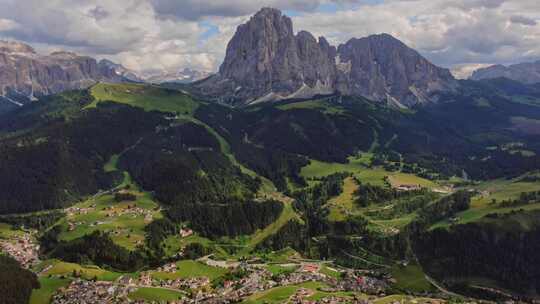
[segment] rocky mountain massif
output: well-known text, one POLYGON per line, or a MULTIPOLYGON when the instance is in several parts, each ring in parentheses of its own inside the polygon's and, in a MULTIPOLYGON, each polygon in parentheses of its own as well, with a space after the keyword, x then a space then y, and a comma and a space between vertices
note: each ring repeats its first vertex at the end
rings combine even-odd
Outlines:
POLYGON ((508 66, 499 65, 495 65, 488 67, 476 70, 471 77, 471 80, 496 79, 494 78, 506 78, 517 81, 527 84, 533 84, 540 83, 540 60, 535 62, 525 63, 521 63, 513 65, 508 66))
POLYGON ((86 88, 100 81, 114 82, 135 81, 124 67, 113 63, 107 60, 103 60, 98 63, 94 58, 79 55, 69 52, 55 52, 48 55, 41 55, 28 45, 17 42, 0 41, 0 101, 0 107, 15 106, 20 106, 27 102, 34 100, 40 96, 58 93, 67 90, 86 88))
POLYGON ((210 96, 222 102, 246 104, 295 98, 305 98, 336 93, 361 96, 401 107, 405 107, 437 100, 434 94, 438 91, 452 90, 457 86, 456 81, 448 70, 435 66, 414 50, 388 34, 375 35, 359 39, 353 39, 337 47, 331 46, 323 36, 317 40, 310 32, 302 31, 295 35, 291 19, 275 9, 264 8, 246 23, 239 26, 236 33, 228 45, 225 59, 218 73, 212 77, 195 85, 200 94, 210 96))

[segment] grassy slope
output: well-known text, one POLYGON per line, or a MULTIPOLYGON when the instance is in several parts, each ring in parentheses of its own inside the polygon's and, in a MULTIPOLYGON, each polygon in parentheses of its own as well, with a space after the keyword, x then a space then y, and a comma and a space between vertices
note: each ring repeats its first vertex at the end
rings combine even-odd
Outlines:
MULTIPOLYGON (((302 168, 301 175, 306 178, 321 177, 340 172, 349 172, 362 182, 380 186, 387 186, 385 179, 394 187, 403 184, 415 184, 432 189, 440 189, 441 186, 433 182, 411 174, 396 172, 390 172, 379 167, 369 168, 368 165, 371 161, 372 154, 368 153, 364 153, 357 156, 349 157, 349 163, 345 164, 335 163, 327 163, 314 160, 307 166, 302 168)), ((358 208, 354 205, 353 191, 357 189, 352 179, 346 179, 343 193, 339 196, 328 201, 330 208, 329 220, 338 221, 344 220, 347 213, 352 214, 362 214, 372 209, 374 207, 358 208)), ((395 233, 397 229, 402 228, 413 220, 415 214, 409 214, 402 217, 389 220, 370 220, 370 226, 373 230, 381 232, 385 234, 390 233, 395 233)))
POLYGON ((331 208, 328 217, 330 221, 343 221, 347 218, 347 214, 351 212, 355 209, 354 202, 354 198, 353 194, 358 188, 358 186, 352 177, 350 177, 345 179, 343 188, 343 192, 338 196, 328 201, 327 206, 331 208))
POLYGON ((301 284, 293 285, 276 287, 269 290, 254 294, 241 303, 248 304, 252 304, 267 303, 271 304, 278 303, 284 303, 292 295, 301 288, 306 288, 314 291, 327 285, 316 282, 308 282, 301 284))
POLYGON ((144 287, 138 289, 134 292, 128 295, 129 298, 133 300, 142 300, 152 302, 160 302, 167 303, 171 301, 176 301, 180 299, 184 295, 182 292, 174 290, 159 288, 144 287))
POLYGON ((13 230, 11 225, 6 223, 0 223, 0 239, 9 239, 22 235, 22 231, 18 230, 13 230))
POLYGON ((278 106, 276 107, 281 110, 304 109, 316 109, 326 114, 341 114, 346 113, 344 109, 338 106, 329 104, 323 100, 311 100, 307 101, 297 102, 278 106))
POLYGON ((385 186, 385 177, 388 177, 389 181, 394 185, 405 184, 417 184, 429 188, 436 188, 439 186, 433 182, 411 174, 387 171, 380 167, 368 168, 369 161, 371 156, 368 152, 356 157, 349 157, 349 163, 345 164, 337 163, 328 163, 315 160, 311 160, 310 164, 301 170, 301 175, 306 178, 318 177, 322 177, 341 172, 350 172, 362 182, 374 185, 385 186))
POLYGON ((52 278, 40 277, 39 280, 41 287, 38 289, 33 290, 30 300, 29 304, 47 304, 51 302, 52 297, 59 288, 67 286, 71 280, 69 279, 52 278))
POLYGON ((433 286, 427 280, 423 271, 420 266, 411 264, 405 267, 399 266, 397 265, 392 268, 391 272, 393 277, 396 279, 397 283, 394 285, 401 290, 404 290, 418 292, 433 291, 433 286))
POLYGON ((123 274, 105 270, 96 266, 83 266, 78 264, 59 261, 57 260, 51 260, 46 262, 41 266, 52 265, 52 267, 41 275, 45 277, 50 275, 55 276, 71 276, 74 270, 75 271, 80 274, 82 278, 88 279, 92 279, 97 276, 98 280, 107 281, 113 281, 120 277, 123 274))
POLYGON ((92 108, 102 101, 112 101, 142 108, 147 111, 157 110, 156 111, 176 113, 181 114, 192 115, 199 104, 188 95, 178 91, 164 89, 148 85, 136 84, 110 84, 100 83, 91 88, 91 94, 96 100, 85 108, 92 108))
POLYGON ((118 231, 118 234, 112 234, 111 237, 115 243, 128 249, 134 250, 138 241, 144 240, 145 234, 144 228, 149 224, 142 215, 125 214, 120 216, 112 217, 107 217, 107 214, 114 211, 119 212, 128 208, 128 206, 135 206, 150 211, 153 215, 153 219, 157 219, 163 217, 160 212, 155 210, 159 205, 152 200, 150 194, 136 191, 130 191, 137 196, 136 201, 130 202, 115 202, 113 195, 104 195, 95 199, 91 198, 85 202, 74 205, 77 207, 86 208, 95 204, 96 206, 94 210, 86 214, 72 216, 61 221, 62 232, 59 236, 60 239, 67 241, 79 238, 94 231, 103 231, 114 232, 118 231), (74 223, 83 223, 76 225, 74 231, 68 231, 68 221, 74 223), (92 225, 97 222, 103 223, 98 225, 92 225), (112 208, 112 210, 104 210, 107 208, 112 208))
MULTIPOLYGON (((178 120, 199 124, 205 128, 214 135, 220 144, 221 151, 227 156, 232 163, 240 168, 242 172, 253 177, 258 177, 263 181, 259 196, 277 196, 275 187, 272 182, 265 178, 260 176, 237 161, 232 152, 229 143, 212 128, 192 116, 199 104, 183 93, 145 85, 131 84, 105 84, 101 83, 91 88, 91 92, 96 101, 86 108, 93 108, 101 101, 113 101, 143 108, 148 111, 154 110, 179 113, 178 120)), ((116 221, 100 226, 101 230, 108 230, 116 228, 129 228, 134 230, 130 235, 130 240, 125 236, 116 236, 118 243, 132 250, 136 242, 145 236, 141 234, 144 224, 138 219, 120 219, 116 221)), ((255 245, 268 236, 276 232, 291 219, 298 218, 289 202, 285 202, 285 208, 278 220, 264 229, 257 232, 251 237, 246 252, 251 251, 255 245)), ((72 239, 83 235, 97 229, 85 226, 78 228, 71 233, 62 234, 62 239, 72 239)), ((174 237, 167 240, 168 250, 172 253, 177 252, 185 242, 174 237)), ((119 155, 114 155, 104 167, 105 172, 115 171, 119 157, 119 155)), ((103 220, 103 214, 94 213, 82 218, 82 220, 103 220)), ((127 175, 122 185, 131 184, 131 179, 127 175)))
MULTIPOLYGON (((94 107, 101 101, 112 101, 142 108, 147 111, 155 110, 165 112, 170 112, 179 114, 179 119, 198 124, 205 127, 208 131, 216 137, 220 144, 221 150, 229 159, 245 173, 253 177, 257 176, 256 173, 242 165, 237 161, 232 153, 229 145, 225 139, 205 123, 192 117, 201 101, 194 101, 190 96, 178 91, 169 90, 153 86, 136 84, 108 84, 100 83, 91 88, 91 92, 96 100, 85 108, 90 108, 94 107)), ((265 189, 269 191, 275 191, 274 185, 268 180, 261 177, 265 189)), ((118 157, 111 159, 114 163, 110 164, 115 167, 118 157)), ((112 167, 106 166, 106 170, 112 167)))
POLYGON ((274 275, 278 275, 292 271, 296 270, 299 267, 295 266, 283 266, 276 264, 270 264, 266 266, 267 270, 271 272, 274 275))
POLYGON ((178 270, 172 273, 166 272, 156 272, 152 273, 152 277, 165 280, 170 279, 184 278, 207 277, 212 280, 224 275, 228 271, 223 268, 209 266, 199 262, 190 260, 184 260, 177 263, 178 270))
MULTIPOLYGON (((540 204, 532 204, 523 206, 503 208, 499 205, 503 200, 516 199, 523 192, 540 191, 540 182, 520 182, 516 180, 496 180, 483 183, 474 188, 480 191, 484 191, 486 195, 481 195, 477 196, 472 199, 471 206, 468 210, 461 212, 455 216, 459 219, 457 224, 463 224, 476 221, 490 213, 508 213, 518 209, 531 210, 540 209, 540 204), (498 202, 495 204, 491 203, 494 198, 498 202)), ((430 228, 433 229, 450 226, 451 222, 447 219, 437 223, 430 228)))
MULTIPOLYGON (((160 212, 155 210, 160 206, 153 199, 151 194, 140 190, 138 186, 133 182, 128 172, 124 172, 124 181, 117 187, 122 187, 129 186, 131 193, 135 194, 137 198, 134 202, 116 202, 113 196, 109 194, 90 198, 86 201, 75 205, 75 207, 86 208, 96 204, 95 210, 83 215, 76 215, 69 218, 62 219, 59 223, 62 227, 63 232, 59 235, 59 239, 69 241, 83 236, 98 230, 113 232, 117 231, 120 233, 111 235, 112 240, 119 245, 131 250, 136 248, 137 242, 144 241, 145 235, 144 227, 149 224, 142 215, 135 216, 131 214, 127 214, 115 217, 107 217, 107 214, 113 211, 118 212, 126 209, 130 206, 134 206, 142 209, 149 210, 153 214, 152 219, 158 219, 164 217, 160 212), (79 225, 75 225, 75 230, 68 232, 68 220, 73 223, 83 223, 79 225), (101 225, 91 226, 94 222, 104 222, 101 225), (107 212, 106 208, 113 208, 107 212)), ((104 165, 104 171, 109 172, 116 171, 119 155, 113 155, 109 161, 104 165)))
POLYGON ((297 215, 292 206, 292 200, 284 197, 281 195, 276 194, 270 197, 277 199, 283 202, 284 208, 281 214, 276 221, 263 229, 256 232, 251 236, 248 244, 248 248, 250 251, 259 243, 271 235, 276 233, 291 220, 296 220, 302 222, 301 218, 297 215))

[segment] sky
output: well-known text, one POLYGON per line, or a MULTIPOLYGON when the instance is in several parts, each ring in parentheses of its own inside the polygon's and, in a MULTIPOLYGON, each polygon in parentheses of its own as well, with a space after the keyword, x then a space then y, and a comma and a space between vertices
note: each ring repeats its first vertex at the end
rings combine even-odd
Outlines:
POLYGON ((262 7, 272 7, 280 9, 292 18, 295 31, 306 30, 317 36, 324 36, 335 46, 354 37, 362 37, 372 34, 389 33, 417 50, 435 64, 452 69, 458 77, 464 77, 477 67, 540 60, 540 3, 536 0, 120 0, 0 0, 0 39, 26 42, 43 54, 61 49, 99 58, 108 58, 138 72, 173 71, 186 68, 215 72, 221 63, 228 42, 238 25, 245 22, 262 7))

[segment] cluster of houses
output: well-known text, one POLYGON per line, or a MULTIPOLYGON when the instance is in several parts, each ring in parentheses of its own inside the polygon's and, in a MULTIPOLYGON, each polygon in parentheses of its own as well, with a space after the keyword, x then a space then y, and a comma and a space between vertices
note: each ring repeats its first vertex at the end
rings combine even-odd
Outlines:
POLYGON ((111 282, 104 282, 100 281, 96 282, 77 279, 72 281, 68 287, 62 288, 54 295, 51 304, 58 304, 83 303, 89 304, 114 303, 137 303, 127 297, 129 294, 137 290, 137 288, 133 286, 118 285, 111 282))
POLYGON ((400 184, 395 187, 398 191, 414 191, 421 190, 422 188, 420 185, 416 184, 400 184))
MULTIPOLYGON (((319 264, 311 263, 300 264, 296 271, 275 276, 262 264, 241 264, 240 266, 247 274, 236 280, 227 280, 219 287, 213 288, 209 278, 205 277, 193 278, 182 278, 167 280, 152 279, 152 272, 142 272, 138 278, 126 276, 120 278, 114 282, 96 282, 77 279, 66 288, 61 289, 54 297, 53 302, 58 304, 71 303, 135 303, 127 296, 141 287, 150 287, 188 291, 189 297, 185 296, 173 303, 187 304, 202 303, 210 304, 219 303, 237 303, 256 293, 262 292, 275 287, 301 284, 307 282, 321 282, 331 287, 320 290, 327 293, 333 293, 347 291, 353 291, 371 294, 383 295, 387 285, 384 279, 378 279, 349 270, 341 281, 320 272, 321 268, 319 264)), ((330 295, 314 301, 310 299, 313 291, 301 287, 295 294, 290 297, 288 303, 306 304, 323 303, 368 303, 366 300, 330 295)), ((171 263, 158 268, 159 272, 173 273, 177 271, 177 264, 171 263)))
POLYGON ((15 239, 9 240, 4 240, 0 241, 0 249, 12 257, 20 263, 23 268, 29 268, 39 262, 39 252, 40 246, 36 244, 33 237, 29 233, 25 233, 25 234, 15 239))
POLYGON ((125 208, 121 209, 117 209, 111 206, 112 207, 107 207, 104 209, 107 213, 106 212, 106 217, 110 218, 119 217, 125 215, 130 215, 134 218, 141 216, 144 216, 144 220, 146 224, 152 221, 154 212, 153 210, 146 209, 138 207, 135 205, 129 205, 125 208))
POLYGON ((94 211, 96 206, 95 204, 94 204, 87 208, 82 208, 74 206, 65 209, 65 212, 68 217, 71 217, 81 215, 85 215, 89 213, 94 211))
MULTIPOLYGON (((138 279, 126 276, 120 277, 116 282, 119 284, 127 286, 151 287, 184 290, 195 290, 208 289, 211 283, 209 277, 182 278, 161 280, 153 278, 150 272, 142 272, 138 279)), ((158 269, 159 272, 163 272, 174 273, 176 270, 176 264, 168 264, 158 269)))
POLYGON ((192 229, 186 228, 182 228, 180 231, 180 236, 183 238, 189 237, 190 236, 194 234, 192 233, 194 233, 192 229))
POLYGON ((336 282, 336 284, 332 285, 336 291, 351 291, 360 292, 368 294, 374 294, 384 296, 384 292, 389 288, 388 284, 389 278, 383 279, 378 279, 371 276, 361 275, 353 272, 349 272, 343 279, 336 282))

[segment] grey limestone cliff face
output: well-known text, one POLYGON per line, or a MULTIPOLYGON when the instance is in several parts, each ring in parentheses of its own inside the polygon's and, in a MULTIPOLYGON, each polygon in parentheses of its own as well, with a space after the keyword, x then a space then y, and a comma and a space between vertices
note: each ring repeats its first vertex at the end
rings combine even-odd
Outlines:
POLYGON ((438 91, 451 90, 456 86, 456 82, 449 70, 438 67, 431 63, 414 50, 410 48, 397 39, 387 34, 381 34, 359 39, 352 39, 338 48, 339 61, 341 65, 347 65, 348 69, 342 69, 342 74, 338 86, 338 91, 348 95, 358 95, 379 101, 384 101, 401 106, 410 106, 420 103, 427 103, 433 100, 432 94, 438 91))
POLYGON ((535 61, 537 62, 522 63, 508 66, 508 67, 501 65, 495 65, 488 67, 479 69, 475 71, 471 77, 472 80, 492 79, 497 78, 502 78, 502 77, 521 82, 527 84, 531 84, 540 83, 540 61, 535 61))
POLYGON ((390 35, 384 34, 351 40, 335 49, 323 36, 318 39, 308 32, 302 31, 295 35, 291 19, 275 9, 264 8, 252 17, 247 23, 240 25, 227 47, 225 59, 217 74, 204 81, 195 84, 195 88, 202 94, 224 102, 245 104, 294 98, 306 98, 320 95, 337 93, 347 95, 357 95, 403 107, 435 101, 435 92, 454 89, 458 84, 448 70, 435 66, 418 53, 390 35))
POLYGON ((55 52, 45 56, 37 54, 30 46, 16 42, 0 41, 0 95, 3 99, 18 105, 44 95, 53 94, 67 90, 87 88, 99 81, 107 81, 114 82, 124 80, 113 71, 99 66, 95 59, 69 52, 55 52))
POLYGON ((304 96, 314 94, 328 94, 333 92, 336 72, 333 55, 335 49, 331 47, 325 39, 316 40, 310 33, 302 32, 294 34, 291 19, 275 9, 265 8, 260 11, 245 24, 239 26, 234 36, 228 45, 225 59, 218 74, 199 86, 210 95, 219 95, 224 98, 242 101, 246 103, 252 103, 261 101, 304 96))

